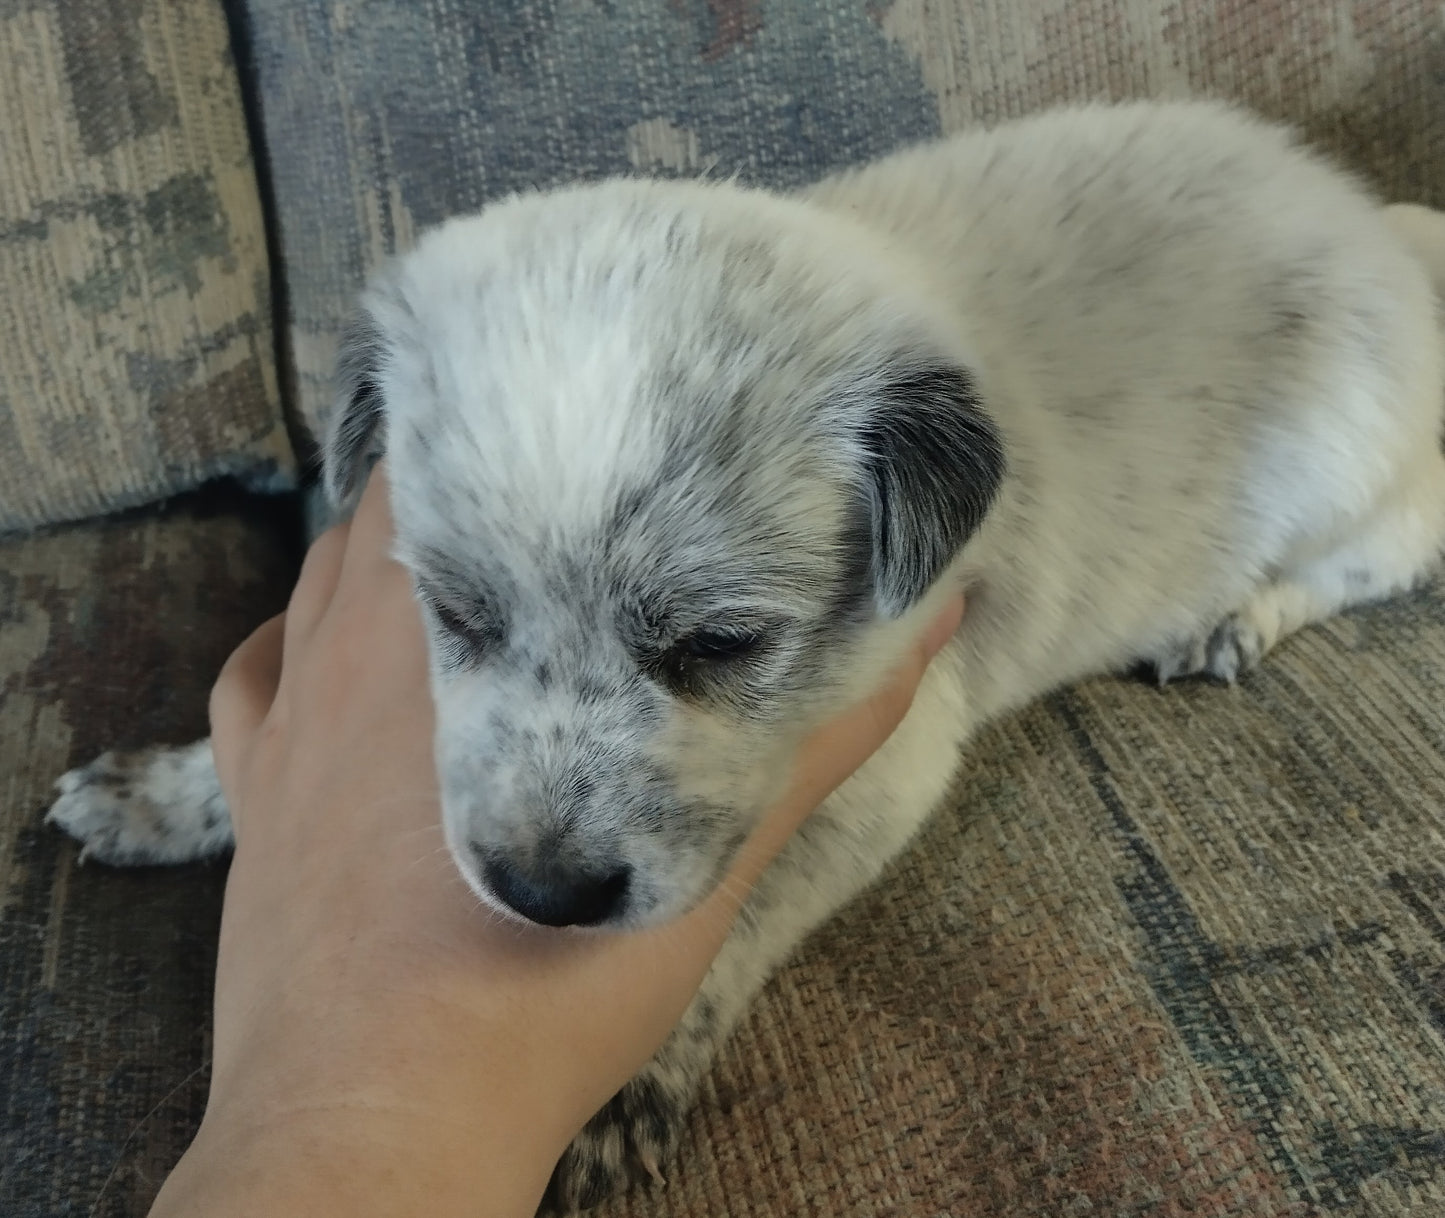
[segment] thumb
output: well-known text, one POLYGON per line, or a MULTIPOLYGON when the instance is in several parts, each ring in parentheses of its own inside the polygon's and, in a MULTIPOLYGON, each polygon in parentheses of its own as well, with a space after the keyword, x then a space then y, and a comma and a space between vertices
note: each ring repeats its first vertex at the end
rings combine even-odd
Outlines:
POLYGON ((223 790, 235 791, 234 781, 239 763, 272 707, 280 683, 286 615, 281 614, 263 623, 241 644, 225 663, 211 692, 209 706, 212 746, 218 775, 223 790))

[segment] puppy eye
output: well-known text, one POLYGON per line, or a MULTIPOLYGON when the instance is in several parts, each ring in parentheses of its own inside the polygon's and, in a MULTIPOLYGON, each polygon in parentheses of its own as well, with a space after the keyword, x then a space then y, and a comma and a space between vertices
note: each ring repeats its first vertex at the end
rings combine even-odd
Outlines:
POLYGON ((766 640, 761 632, 740 627, 710 627, 697 630, 673 643, 659 658, 657 666, 658 675, 677 693, 694 696, 702 695, 711 684, 710 678, 714 672, 720 673, 732 664, 749 659, 763 650, 766 640))
POLYGON ((463 609, 430 594, 424 594, 427 605, 445 633, 449 659, 458 664, 475 660, 494 649, 501 643, 503 635, 499 622, 482 608, 463 609))
POLYGON ((763 643, 763 635, 755 631, 725 628, 705 628, 685 637, 676 644, 675 650, 693 661, 712 663, 741 659, 757 651, 763 643))
POLYGON ((734 620, 698 627, 683 636, 675 635, 656 649, 646 648, 641 658, 644 670, 674 693, 684 697, 733 700, 746 696, 750 678, 758 675, 757 663, 774 653, 779 641, 780 623, 755 623, 734 620))

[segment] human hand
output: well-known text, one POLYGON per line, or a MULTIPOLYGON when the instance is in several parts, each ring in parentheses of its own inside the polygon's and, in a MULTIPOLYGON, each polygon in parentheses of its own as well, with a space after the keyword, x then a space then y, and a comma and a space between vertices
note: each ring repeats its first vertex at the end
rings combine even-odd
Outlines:
POLYGON ((693 911, 667 926, 635 933, 572 934, 520 927, 481 911, 444 848, 437 797, 424 635, 408 576, 389 556, 391 528, 384 469, 378 467, 352 524, 324 535, 311 550, 286 616, 264 624, 230 659, 212 695, 213 744, 237 839, 223 918, 215 1000, 215 1044, 210 1105, 198 1139, 163 1192, 155 1213, 223 1212, 221 1197, 237 1197, 237 1211, 283 1213, 315 1207, 363 1214, 386 1209, 385 1196, 424 1197, 428 1212, 532 1214, 558 1156, 585 1121, 654 1053, 691 1000, 751 884, 812 809, 886 739, 905 714, 928 661, 958 624, 961 601, 940 617, 885 688, 813 735, 800 751, 790 789, 740 852, 731 876, 693 911))

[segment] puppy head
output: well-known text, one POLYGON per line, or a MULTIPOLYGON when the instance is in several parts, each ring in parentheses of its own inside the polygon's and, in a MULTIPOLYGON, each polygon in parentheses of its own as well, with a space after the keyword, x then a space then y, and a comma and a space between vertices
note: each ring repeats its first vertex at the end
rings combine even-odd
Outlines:
POLYGON ((680 914, 708 892, 783 781, 802 735, 878 682, 948 592, 940 580, 989 509, 1004 471, 1002 448, 952 334, 938 331, 925 293, 853 228, 792 202, 724 186, 632 182, 512 200, 435 231, 376 280, 341 357, 342 396, 327 439, 327 483, 338 502, 355 496, 369 458, 387 452, 400 558, 411 568, 429 627, 438 727, 437 756, 447 840, 469 884, 496 907, 548 925, 642 925, 680 914))

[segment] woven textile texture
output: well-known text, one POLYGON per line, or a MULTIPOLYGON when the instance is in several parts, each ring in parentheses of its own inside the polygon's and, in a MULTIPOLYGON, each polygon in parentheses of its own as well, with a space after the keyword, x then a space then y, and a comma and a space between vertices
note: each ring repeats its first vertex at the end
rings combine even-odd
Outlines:
POLYGON ((501 0, 472 6, 432 0, 247 0, 256 79, 274 184, 279 240, 286 267, 297 404, 314 431, 329 408, 336 342, 368 269, 424 228, 514 191, 621 173, 733 174, 772 184, 801 184, 826 171, 938 132, 938 107, 917 61, 864 0, 791 0, 787 2, 666 0, 501 0))
POLYGON ((174 494, 219 474, 239 474, 264 484, 285 482, 291 459, 279 409, 264 231, 238 86, 219 0, 3 0, 0 4, 0 407, 0 533, 92 515, 174 494))
POLYGON ((296 556, 275 540, 287 530, 277 518, 242 519, 212 501, 0 542, 0 1213, 9 1218, 144 1215, 161 1180, 195 1131, 206 1097, 212 975, 224 868, 125 871, 77 866, 75 845, 40 821, 57 775, 106 749, 204 736, 208 690, 227 654, 252 628, 284 606, 296 556))
POLYGON ((1058 695, 989 731, 969 751, 950 806, 875 892, 823 931, 771 987, 714 1075, 669 1185, 604 1208, 605 1216, 1064 1218, 1071 1215, 1167 1218, 1390 1218, 1445 1214, 1445 715, 1445 589, 1435 586, 1399 603, 1356 613, 1288 642, 1238 688, 1101 680, 1058 695))
POLYGON ((1445 18, 1434 0, 897 0, 502 0, 471 5, 419 0, 246 0, 248 30, 276 194, 278 234, 286 269, 298 406, 314 430, 329 408, 336 339, 368 269, 423 229, 509 192, 619 173, 738 175, 746 181, 783 188, 931 135, 1081 99, 1208 95, 1234 98, 1303 128, 1398 200, 1445 202, 1445 18))

